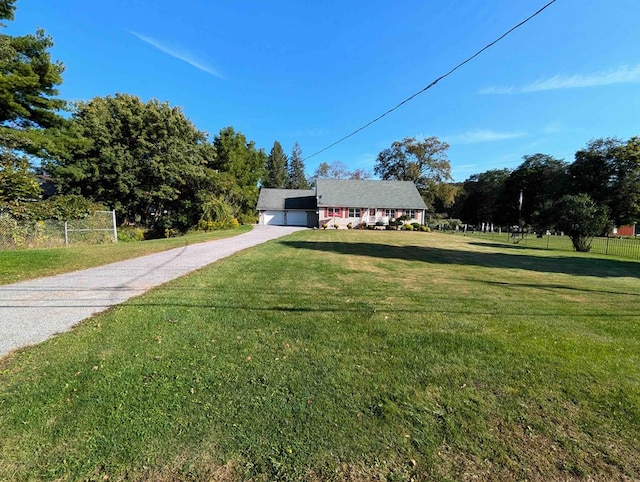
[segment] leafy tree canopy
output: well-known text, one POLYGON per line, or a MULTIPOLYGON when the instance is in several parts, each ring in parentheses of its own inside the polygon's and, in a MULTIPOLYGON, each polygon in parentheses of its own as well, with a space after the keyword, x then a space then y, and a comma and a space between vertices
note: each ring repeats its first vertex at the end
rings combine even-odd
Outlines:
POLYGON ((97 97, 89 101, 77 103, 71 119, 72 128, 79 133, 81 140, 59 159, 47 165, 48 170, 56 178, 61 192, 81 195, 115 208, 123 221, 140 223, 148 226, 169 220, 178 228, 182 229, 194 223, 194 207, 197 189, 207 185, 206 165, 214 156, 213 148, 207 141, 205 133, 198 131, 179 109, 154 100, 144 103, 137 97, 126 94, 117 94, 112 97, 97 97))
POLYGON ((567 195, 561 198, 554 206, 554 222, 556 229, 562 231, 569 236, 576 251, 583 252, 587 252, 590 250, 592 238, 603 234, 609 226, 609 222, 608 217, 604 208, 598 205, 586 194, 582 193, 577 195, 567 195))
POLYGON ((616 225, 629 224, 640 221, 640 137, 633 137, 626 143, 616 138, 610 138, 596 139, 589 142, 585 148, 576 152, 574 162, 568 169, 574 193, 587 193, 599 204, 607 207, 616 225))
POLYGON ((350 171, 347 165, 340 161, 334 161, 330 163, 323 162, 319 164, 312 177, 312 179, 343 179, 362 180, 371 178, 371 173, 363 169, 357 169, 353 171, 350 171))
POLYGON ((515 223, 519 219, 526 223, 531 223, 534 216, 548 199, 556 200, 568 193, 566 179, 566 171, 567 163, 560 159, 556 159, 549 155, 538 153, 536 154, 523 156, 523 161, 516 169, 512 171, 505 183, 501 206, 507 218, 507 224, 515 223), (519 205, 520 193, 522 193, 522 206, 521 211, 519 205))
POLYGON ((503 206, 505 184, 512 172, 508 169, 503 169, 499 170, 490 170, 483 173, 473 175, 463 183, 462 194, 458 202, 458 213, 461 219, 476 225, 483 223, 509 224, 515 221, 506 218, 503 206))
POLYGON ((429 137, 420 142, 414 138, 406 138, 401 141, 396 141, 388 148, 379 153, 377 157, 374 172, 385 180, 398 180, 413 181, 428 205, 434 201, 435 186, 443 182, 451 181, 451 169, 446 153, 450 145, 434 137, 429 137))
POLYGON ((38 199, 41 194, 41 189, 35 174, 31 169, 29 162, 25 157, 17 156, 7 152, 0 152, 0 206, 12 201, 29 200, 38 199))

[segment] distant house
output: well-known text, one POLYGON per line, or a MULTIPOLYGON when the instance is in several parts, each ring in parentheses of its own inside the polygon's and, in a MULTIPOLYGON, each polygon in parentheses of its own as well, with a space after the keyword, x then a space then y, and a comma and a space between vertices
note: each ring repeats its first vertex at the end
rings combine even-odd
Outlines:
POLYGON ((279 189, 267 188, 262 188, 260 191, 257 207, 259 219, 257 223, 268 225, 301 226, 314 227, 318 226, 316 199, 316 190, 311 190, 279 189))
POLYGON ((417 222, 424 225, 427 206, 413 182, 407 181, 346 180, 318 179, 316 183, 317 203, 320 224, 328 223, 346 226, 350 222, 353 226, 362 223, 369 225, 381 224, 386 225, 392 220, 405 216, 409 217, 408 222, 417 222))
POLYGON ((262 188, 258 202, 259 224, 298 225, 316 227, 328 224, 346 227, 350 222, 354 227, 360 224, 371 225, 387 225, 393 220, 404 216, 407 222, 417 222, 424 225, 427 208, 415 185, 409 181, 345 180, 317 179, 315 190, 291 190, 262 188))
POLYGON ((611 234, 618 236, 640 236, 640 231, 638 227, 635 223, 631 225, 625 225, 614 228, 611 234))

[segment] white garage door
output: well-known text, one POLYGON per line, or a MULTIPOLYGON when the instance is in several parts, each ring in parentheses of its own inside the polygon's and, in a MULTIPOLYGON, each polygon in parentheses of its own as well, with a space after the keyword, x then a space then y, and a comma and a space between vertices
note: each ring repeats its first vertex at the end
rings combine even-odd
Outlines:
POLYGON ((269 225, 284 225, 284 213, 279 211, 265 211, 263 219, 264 224, 269 225))
POLYGON ((287 214, 287 225, 294 226, 307 226, 307 212, 293 212, 289 211, 287 214))

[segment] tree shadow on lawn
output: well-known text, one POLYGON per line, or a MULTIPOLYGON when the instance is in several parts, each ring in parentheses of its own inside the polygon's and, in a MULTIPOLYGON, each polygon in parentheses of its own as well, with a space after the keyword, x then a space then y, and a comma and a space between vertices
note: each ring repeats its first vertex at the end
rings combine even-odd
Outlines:
MULTIPOLYGON (((633 261, 623 261, 581 256, 534 256, 523 254, 475 252, 424 246, 406 245, 401 246, 381 243, 354 243, 283 240, 278 242, 287 247, 320 251, 342 255, 366 256, 384 259, 393 259, 431 263, 479 267, 520 269, 546 273, 559 273, 579 276, 612 277, 627 277, 640 278, 640 263, 633 261)), ((505 248, 505 245, 496 245, 500 248, 505 248)))
POLYGON ((550 249, 548 248, 536 246, 532 246, 524 244, 523 245, 511 243, 504 243, 482 242, 469 242, 470 245, 485 247, 497 248, 502 249, 525 250, 529 250, 550 251, 550 249))

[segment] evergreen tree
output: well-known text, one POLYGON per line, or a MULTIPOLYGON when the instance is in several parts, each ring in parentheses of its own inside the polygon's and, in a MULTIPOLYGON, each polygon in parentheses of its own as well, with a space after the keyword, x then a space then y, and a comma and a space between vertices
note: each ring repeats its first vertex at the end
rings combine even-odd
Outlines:
POLYGON ((301 149, 297 141, 293 148, 289 163, 289 177, 288 188, 293 189, 309 189, 310 187, 306 179, 305 170, 301 149))
POLYGON ((288 183, 287 162, 288 161, 280 143, 275 141, 266 162, 266 172, 265 179, 262 185, 267 188, 286 188, 288 183))
MULTIPOLYGON (((57 98, 57 85, 61 84, 63 67, 61 63, 51 61, 49 50, 53 44, 51 38, 46 35, 41 28, 33 34, 22 36, 11 36, 4 33, 0 34, 0 157, 2 161, 0 167, 0 176, 3 182, 2 198, 31 199, 39 197, 41 191, 29 162, 24 153, 39 155, 46 145, 57 141, 55 136, 47 135, 47 130, 59 126, 64 122, 58 111, 65 108, 66 102, 57 98)), ((0 0, 0 28, 4 27, 3 20, 14 20, 15 0, 0 0)))

